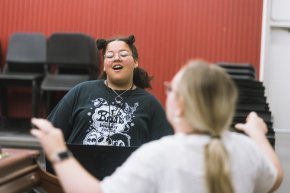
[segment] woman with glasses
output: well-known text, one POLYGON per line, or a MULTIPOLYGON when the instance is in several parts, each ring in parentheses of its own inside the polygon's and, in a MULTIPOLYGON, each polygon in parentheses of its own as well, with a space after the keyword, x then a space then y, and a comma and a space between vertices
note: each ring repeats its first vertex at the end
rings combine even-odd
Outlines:
POLYGON ((279 186, 283 177, 282 169, 279 161, 266 136, 267 128, 265 122, 253 111, 248 116, 245 123, 239 123, 235 127, 247 135, 228 131, 234 114, 237 97, 237 89, 229 76, 221 67, 201 61, 192 61, 181 69, 175 76, 171 83, 166 84, 167 97, 166 104, 166 114, 174 129, 175 134, 143 145, 132 154, 125 163, 112 174, 101 181, 93 177, 83 169, 75 159, 68 153, 67 148, 63 142, 63 137, 60 129, 55 128, 51 123, 43 119, 32 119, 32 123, 40 129, 32 129, 31 133, 39 139, 48 157, 52 162, 63 187, 66 192, 72 193, 76 192, 129 193, 166 193, 170 192, 179 193, 186 193, 190 192, 201 193, 263 193, 275 191, 279 186), (58 159, 63 154, 67 155, 58 159), (78 183, 81 178, 83 183, 78 183))
POLYGON ((96 145, 137 147, 149 141, 161 138, 162 136, 172 134, 173 131, 166 119, 164 110, 156 98, 144 89, 151 88, 151 77, 143 69, 139 67, 137 50, 134 44, 135 39, 132 34, 131 36, 111 39, 97 39, 97 47, 103 52, 103 72, 102 79, 84 82, 71 89, 57 105, 50 114, 48 118, 55 126, 62 129, 67 143, 89 145, 96 145))

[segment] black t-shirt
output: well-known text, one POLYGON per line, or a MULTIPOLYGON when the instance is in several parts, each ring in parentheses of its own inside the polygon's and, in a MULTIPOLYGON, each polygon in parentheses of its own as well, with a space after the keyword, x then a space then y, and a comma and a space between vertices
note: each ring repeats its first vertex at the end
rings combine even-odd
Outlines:
POLYGON ((154 140, 173 133, 172 129, 168 122, 163 108, 157 99, 152 95, 143 89, 138 88, 126 91, 114 91, 105 85, 103 80, 94 80, 81 83, 71 89, 55 107, 48 117, 55 127, 62 129, 64 133, 65 140, 69 143, 88 145, 102 145, 125 146, 139 146, 149 141, 154 140), (116 103, 122 99, 122 103, 116 103), (115 98, 119 95, 121 98, 115 98))

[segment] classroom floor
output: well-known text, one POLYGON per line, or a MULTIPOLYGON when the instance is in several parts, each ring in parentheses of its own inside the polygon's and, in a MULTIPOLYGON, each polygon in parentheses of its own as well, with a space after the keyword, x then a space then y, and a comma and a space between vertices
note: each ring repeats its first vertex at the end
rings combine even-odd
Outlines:
MULTIPOLYGON (((35 138, 31 136, 29 132, 30 126, 29 120, 14 120, 8 122, 12 122, 8 124, 3 124, 3 120, 0 124, 0 144, 2 147, 17 148, 21 148, 36 149, 40 150, 41 154, 39 161, 40 165, 44 168, 43 161, 43 155, 42 150, 38 142, 35 138)), ((275 149, 282 163, 285 175, 284 179, 280 188, 275 193, 281 193, 290 192, 290 137, 290 133, 276 133, 275 140, 275 149)))

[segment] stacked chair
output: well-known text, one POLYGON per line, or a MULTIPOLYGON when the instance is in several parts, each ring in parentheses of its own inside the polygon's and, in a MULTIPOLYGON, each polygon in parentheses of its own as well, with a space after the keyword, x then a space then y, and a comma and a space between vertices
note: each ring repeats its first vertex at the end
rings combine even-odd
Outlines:
POLYGON ((239 92, 239 97, 237 106, 236 111, 233 122, 233 126, 237 123, 241 123, 245 122, 247 116, 251 111, 255 111, 267 123, 268 129, 267 137, 272 146, 275 147, 275 133, 273 128, 272 115, 267 102, 267 99, 265 95, 265 88, 262 82, 258 81, 256 78, 256 74, 255 70, 252 65, 248 64, 219 63, 217 64, 222 67, 226 70, 226 72, 232 77, 236 84, 238 88, 239 92))
POLYGON ((0 41, 0 70, 1 72, 2 62, 2 50, 1 39, 0 41))
POLYGON ((62 92, 66 92, 78 83, 89 80, 96 79, 98 74, 98 66, 99 64, 98 51, 96 48, 94 39, 92 37, 82 33, 54 33, 47 39, 47 56, 46 73, 43 81, 41 85, 41 89, 45 103, 46 115, 50 112, 53 107, 51 97, 51 93, 62 92))
POLYGON ((13 87, 24 87, 31 88, 32 92, 32 116, 38 116, 38 108, 40 92, 40 85, 42 80, 44 76, 44 67, 46 60, 46 38, 44 34, 38 33, 13 33, 9 39, 6 60, 3 71, 0 75, 0 87, 1 115, 3 119, 8 117, 7 93, 7 89, 13 87))

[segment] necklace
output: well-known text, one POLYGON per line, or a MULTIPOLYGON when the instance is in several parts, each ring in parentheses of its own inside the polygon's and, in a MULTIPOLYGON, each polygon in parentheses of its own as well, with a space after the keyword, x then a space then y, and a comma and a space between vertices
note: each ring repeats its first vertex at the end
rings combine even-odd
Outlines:
MULTIPOLYGON (((121 110, 123 98, 122 95, 128 91, 131 91, 133 89, 134 85, 132 82, 132 86, 128 89, 124 91, 120 94, 119 94, 114 90, 108 86, 108 83, 106 79, 104 82, 106 86, 112 90, 117 96, 115 97, 115 101, 119 107, 119 109, 115 107, 116 113, 116 114, 113 112, 111 112, 111 106, 112 105, 108 104, 109 108, 109 112, 110 118, 108 120, 108 128, 109 132, 108 132, 107 136, 104 136, 108 145, 113 145, 113 138, 112 140, 111 135, 112 131, 114 133, 113 129, 113 125, 112 124, 116 117, 117 117, 121 110)), ((108 89, 108 100, 110 100, 110 93, 108 89)))
POLYGON ((124 91, 120 94, 119 94, 113 89, 108 86, 108 83, 106 79, 105 81, 105 85, 113 91, 117 96, 115 98, 115 102, 118 104, 122 104, 120 103, 124 100, 123 99, 122 95, 126 93, 128 91, 133 89, 134 84, 132 84, 132 86, 128 89, 124 91))

